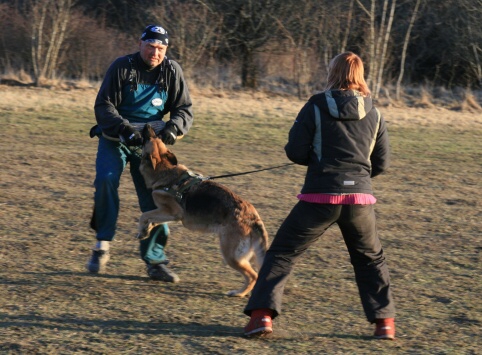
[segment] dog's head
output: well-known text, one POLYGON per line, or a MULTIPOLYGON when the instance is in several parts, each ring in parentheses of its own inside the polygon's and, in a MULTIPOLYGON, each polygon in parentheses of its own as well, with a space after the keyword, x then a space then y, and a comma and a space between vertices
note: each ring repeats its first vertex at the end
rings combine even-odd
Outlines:
POLYGON ((162 139, 157 136, 153 128, 147 123, 142 130, 143 143, 142 156, 142 163, 145 167, 149 166, 153 171, 159 170, 163 170, 171 168, 178 164, 176 156, 169 150, 163 142, 162 139))

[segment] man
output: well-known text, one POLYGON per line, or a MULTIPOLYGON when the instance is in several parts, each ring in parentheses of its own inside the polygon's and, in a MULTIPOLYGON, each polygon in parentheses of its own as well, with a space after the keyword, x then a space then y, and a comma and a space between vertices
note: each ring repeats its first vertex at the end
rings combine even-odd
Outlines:
MULTIPOLYGON (((142 139, 140 132, 145 124, 149 123, 166 144, 174 144, 178 137, 188 133, 193 121, 192 103, 181 68, 178 63, 165 57, 169 41, 167 32, 162 26, 150 25, 145 28, 139 41, 139 52, 118 58, 110 65, 97 96, 94 107, 97 124, 91 131, 91 137, 99 135, 99 142, 96 163, 94 209, 91 226, 96 232, 97 241, 87 264, 88 272, 97 273, 104 271, 110 257, 109 246, 114 237, 119 210, 119 197, 118 190, 121 175, 129 161, 131 175, 134 183, 141 211, 145 212, 156 208, 151 195, 151 190, 147 189, 139 170, 142 139), (171 114, 167 123, 162 120, 167 113, 171 114)), ((162 224, 151 231, 150 237, 140 242, 140 255, 146 266, 148 276, 154 280, 169 282, 179 282, 179 277, 166 267, 168 261, 164 250, 167 242, 169 231, 167 224, 162 224)))

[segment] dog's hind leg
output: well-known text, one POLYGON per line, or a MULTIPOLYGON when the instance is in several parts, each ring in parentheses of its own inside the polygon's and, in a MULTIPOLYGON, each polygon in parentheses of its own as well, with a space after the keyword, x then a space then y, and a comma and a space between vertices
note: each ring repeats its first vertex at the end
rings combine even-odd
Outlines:
POLYGON ((250 241, 246 237, 240 236, 220 236, 221 249, 225 262, 231 267, 242 274, 245 282, 243 288, 236 290, 232 290, 227 293, 228 296, 235 297, 245 297, 253 288, 257 279, 257 273, 250 264, 250 260, 253 256, 253 252, 250 241))
POLYGON ((232 290, 226 293, 228 296, 235 297, 243 297, 247 295, 253 288, 256 282, 257 278, 257 274, 247 259, 244 259, 240 261, 231 259, 230 261, 227 261, 228 265, 242 274, 245 280, 244 287, 238 290, 232 290))

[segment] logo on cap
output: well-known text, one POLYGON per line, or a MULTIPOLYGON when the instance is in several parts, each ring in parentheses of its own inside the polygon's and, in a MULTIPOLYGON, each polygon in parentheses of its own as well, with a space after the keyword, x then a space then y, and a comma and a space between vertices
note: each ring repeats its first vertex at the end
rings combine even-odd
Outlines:
POLYGON ((150 28, 150 31, 162 34, 165 34, 166 32, 166 31, 163 27, 157 26, 153 26, 155 27, 150 28))

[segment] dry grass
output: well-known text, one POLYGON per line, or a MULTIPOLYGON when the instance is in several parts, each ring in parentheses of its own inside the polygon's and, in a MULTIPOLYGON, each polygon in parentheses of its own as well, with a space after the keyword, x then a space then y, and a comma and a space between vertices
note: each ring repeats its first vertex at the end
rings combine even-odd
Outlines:
MULTIPOLYGON (((247 319, 241 312, 247 300, 224 297, 224 292, 237 286, 241 281, 236 273, 222 264, 216 240, 213 236, 193 233, 176 224, 171 225, 172 236, 168 248, 172 268, 181 276, 181 283, 175 285, 150 282, 146 279, 134 236, 139 213, 133 188, 126 172, 121 184, 121 214, 109 269, 105 275, 93 276, 85 273, 84 267, 94 240, 88 225, 92 204, 96 142, 88 137, 88 130, 94 122, 92 111, 95 89, 71 90, 67 91, 0 86, 0 119, 2 123, 2 159, 0 166, 0 354, 299 354, 303 353, 354 354, 479 354, 482 343, 480 332, 482 324, 482 269, 480 229, 480 195, 482 118, 480 114, 437 108, 381 108, 389 126, 394 161, 389 173, 375 180, 380 235, 389 260, 398 312, 398 340, 394 342, 371 341, 372 328, 364 319, 347 254, 338 231, 334 227, 311 249, 296 267, 285 292, 283 313, 275 322, 275 336, 264 340, 249 340, 239 336, 247 319)), ((241 92, 201 92, 193 89, 196 119, 192 132, 172 148, 180 161, 195 171, 212 176, 287 163, 283 150, 289 127, 304 102, 290 97, 241 92)), ((221 181, 254 203, 264 220, 271 237, 294 203, 304 177, 304 168, 292 167, 247 175, 221 181)))
POLYGON ((466 92, 465 90, 464 98, 461 105, 461 110, 465 111, 469 111, 474 113, 478 113, 482 112, 482 106, 480 105, 472 91, 468 90, 466 92))
POLYGON ((433 108, 434 106, 433 102, 433 98, 430 92, 423 87, 421 89, 420 96, 415 100, 414 107, 425 108, 433 108))

